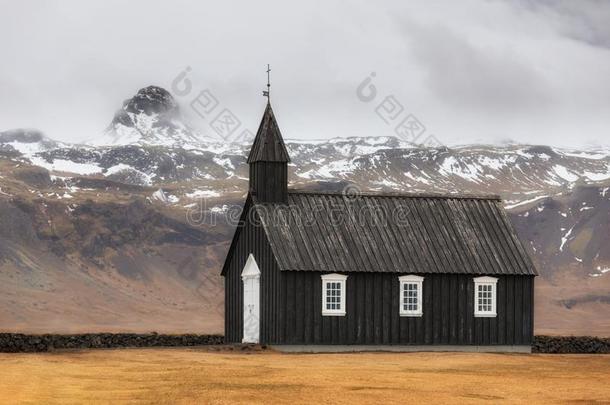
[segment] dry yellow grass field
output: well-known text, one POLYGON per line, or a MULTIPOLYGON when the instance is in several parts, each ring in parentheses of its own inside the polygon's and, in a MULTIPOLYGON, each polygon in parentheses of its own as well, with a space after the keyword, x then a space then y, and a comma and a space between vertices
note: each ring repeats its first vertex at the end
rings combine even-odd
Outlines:
POLYGON ((555 403, 569 402, 598 403, 610 401, 610 355, 519 355, 447 353, 284 354, 273 352, 216 352, 205 349, 122 349, 36 354, 0 354, 0 403, 191 403, 195 404, 316 403, 476 403, 480 402, 555 403))

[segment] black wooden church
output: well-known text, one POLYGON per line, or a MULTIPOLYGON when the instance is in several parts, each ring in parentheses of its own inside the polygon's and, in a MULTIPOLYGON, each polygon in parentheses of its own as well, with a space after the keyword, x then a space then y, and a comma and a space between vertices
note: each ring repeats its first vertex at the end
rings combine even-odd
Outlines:
POLYGON ((426 345, 422 349, 528 351, 533 340, 534 265, 518 239, 498 196, 363 193, 357 194, 301 191, 288 189, 288 154, 272 109, 268 102, 247 161, 249 165, 249 188, 240 223, 235 232, 222 272, 225 279, 225 337, 228 342, 269 344, 296 350, 339 349, 374 349, 407 350, 426 345))

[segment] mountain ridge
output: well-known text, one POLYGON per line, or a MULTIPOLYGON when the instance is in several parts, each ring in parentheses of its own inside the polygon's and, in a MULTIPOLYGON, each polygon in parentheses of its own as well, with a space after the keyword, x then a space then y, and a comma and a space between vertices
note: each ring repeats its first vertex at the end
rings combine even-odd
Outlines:
MULTIPOLYGON (((248 186, 246 158, 250 145, 221 142, 189 131, 171 94, 148 86, 126 101, 105 131, 123 131, 113 144, 72 144, 51 140, 40 131, 29 129, 0 132, 0 306, 3 310, 0 329, 43 332, 112 331, 218 332, 222 330, 222 280, 218 273, 248 186)), ((285 140, 291 159, 289 172, 290 188, 344 192, 414 192, 500 194, 520 237, 542 275, 536 280, 536 333, 583 333, 610 334, 610 321, 598 315, 610 312, 610 226, 610 149, 577 150, 538 145, 468 145, 432 148, 418 146, 391 136, 334 138, 326 140, 285 140)))

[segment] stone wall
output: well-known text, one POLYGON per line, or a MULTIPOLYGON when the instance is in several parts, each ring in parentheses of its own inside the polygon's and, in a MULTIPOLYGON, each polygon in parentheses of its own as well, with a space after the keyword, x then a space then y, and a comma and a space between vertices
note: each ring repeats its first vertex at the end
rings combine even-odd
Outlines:
POLYGON ((581 336, 535 336, 534 342, 532 346, 532 353, 610 353, 610 338, 605 338, 581 336))
POLYGON ((9 333, 0 333, 0 352, 45 352, 60 349, 118 348, 123 347, 134 347, 189 346, 216 345, 224 343, 224 337, 217 335, 204 335, 188 334, 182 335, 142 334, 132 334, 122 333, 118 334, 100 333, 69 335, 46 334, 42 335, 29 335, 9 333))
MULTIPOLYGON (((0 352, 44 352, 62 349, 120 348, 125 347, 180 347, 214 345, 222 345, 225 337, 218 335, 204 335, 188 334, 182 335, 142 334, 122 334, 100 333, 69 335, 46 334, 42 335, 31 335, 8 333, 0 333, 0 352)), ((536 336, 532 348, 532 353, 610 353, 610 338, 562 336, 536 336)))

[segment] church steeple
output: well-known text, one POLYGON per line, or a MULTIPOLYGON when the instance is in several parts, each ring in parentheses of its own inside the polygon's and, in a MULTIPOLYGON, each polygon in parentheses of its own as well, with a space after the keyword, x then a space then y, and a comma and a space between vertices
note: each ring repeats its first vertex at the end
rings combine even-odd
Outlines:
POLYGON ((250 190, 257 198, 261 202, 287 202, 287 165, 290 159, 270 103, 268 102, 247 160, 250 168, 249 172, 250 176, 249 180, 250 190))
POLYGON ((261 161, 270 162, 289 162, 290 160, 279 128, 270 103, 268 102, 259 127, 252 147, 247 160, 248 164, 261 161))

